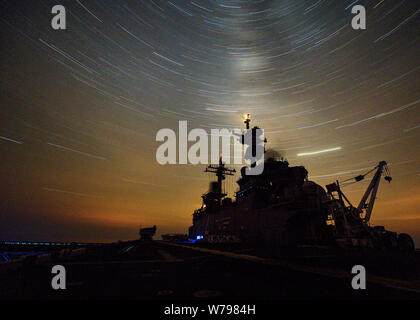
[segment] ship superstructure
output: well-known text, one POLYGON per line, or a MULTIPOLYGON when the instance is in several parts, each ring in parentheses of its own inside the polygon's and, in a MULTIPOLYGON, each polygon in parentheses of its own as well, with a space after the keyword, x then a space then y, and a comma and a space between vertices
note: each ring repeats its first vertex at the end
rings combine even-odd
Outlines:
MULTIPOLYGON (((338 182, 328 185, 326 192, 323 187, 308 179, 308 171, 302 166, 290 166, 287 160, 266 156, 263 173, 259 175, 246 175, 246 167, 241 168, 241 175, 237 183, 239 187, 234 200, 222 192, 222 184, 226 177, 234 174, 235 170, 227 168, 221 159, 218 166, 208 166, 205 171, 217 174, 217 181, 211 183, 209 191, 202 195, 202 206, 193 213, 193 225, 189 228, 189 238, 214 243, 239 242, 255 246, 265 246, 288 247, 302 245, 328 245, 345 247, 398 248, 405 250, 414 250, 414 243, 410 236, 387 231, 382 226, 370 227, 369 222, 380 181, 383 172, 388 170, 386 162, 382 161, 371 172, 377 170, 358 207, 354 207, 344 195, 338 182)), ((245 120, 246 128, 249 129, 250 117, 246 115, 245 120)), ((361 175, 354 178, 355 182, 362 180, 367 175, 361 175)), ((387 175, 384 179, 390 182, 391 178, 387 175)))

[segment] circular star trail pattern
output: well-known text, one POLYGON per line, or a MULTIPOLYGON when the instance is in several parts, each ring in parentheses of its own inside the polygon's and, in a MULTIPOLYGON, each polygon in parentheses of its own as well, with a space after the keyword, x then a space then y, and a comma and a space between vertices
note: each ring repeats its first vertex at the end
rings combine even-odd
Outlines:
MULTIPOLYGON (((157 225, 160 232, 185 232, 210 178, 202 173, 203 166, 182 165, 160 166, 155 159, 157 131, 162 128, 177 129, 179 120, 188 120, 188 128, 242 128, 242 114, 250 112, 253 123, 265 129, 269 148, 275 149, 293 165, 305 165, 310 173, 310 178, 322 185, 368 171, 382 159, 389 162, 394 179, 391 185, 381 185, 373 216, 374 223, 383 224, 391 229, 410 232, 420 242, 419 180, 420 32, 418 1, 351 1, 314 0, 310 1, 163 1, 159 0, 139 1, 44 1, 2 1, 0 17, 1 58, 0 128, 1 220, 3 237, 12 240, 58 240, 109 241, 136 237, 138 225, 157 225), (60 3, 66 8, 67 30, 52 30, 51 7, 60 3), (367 16, 367 30, 354 30, 351 26, 353 5, 365 5, 367 16)), ((345 191, 356 205, 369 181, 349 186, 345 191)), ((224 186, 232 194, 235 190, 234 180, 224 186)))

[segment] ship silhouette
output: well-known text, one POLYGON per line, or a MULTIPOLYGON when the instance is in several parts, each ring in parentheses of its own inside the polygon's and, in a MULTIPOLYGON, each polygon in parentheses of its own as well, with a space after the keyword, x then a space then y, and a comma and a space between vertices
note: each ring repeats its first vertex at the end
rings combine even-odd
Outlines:
MULTIPOLYGON (((263 173, 259 175, 246 175, 246 165, 241 170, 241 176, 237 182, 239 188, 233 200, 222 192, 222 184, 226 177, 234 175, 235 170, 227 168, 220 158, 218 166, 208 166, 205 171, 216 174, 217 181, 211 182, 209 191, 202 195, 202 206, 193 213, 192 225, 189 229, 189 238, 195 241, 214 243, 241 243, 253 246, 273 247, 326 246, 348 248, 356 247, 405 251, 414 251, 414 242, 408 234, 388 231, 382 226, 371 227, 369 223, 382 174, 386 172, 385 180, 390 182, 389 170, 384 160, 366 174, 351 179, 355 182, 362 181, 369 173, 375 173, 365 193, 357 207, 353 206, 341 190, 341 185, 338 181, 328 185, 327 189, 308 179, 308 171, 302 166, 290 166, 286 160, 266 154, 263 173)), ((246 114, 245 119, 246 129, 249 129, 250 117, 246 114)), ((255 127, 250 130, 260 129, 255 127)))

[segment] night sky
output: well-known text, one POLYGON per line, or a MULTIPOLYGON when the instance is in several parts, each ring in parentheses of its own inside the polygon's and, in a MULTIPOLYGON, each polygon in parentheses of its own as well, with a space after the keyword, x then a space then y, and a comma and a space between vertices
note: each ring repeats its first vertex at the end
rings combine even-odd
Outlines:
MULTIPOLYGON (((383 0, 361 1, 346 0, 210 1, 153 0, 137 1, 84 0, 66 1, 10 1, 0 1, 0 240, 111 241, 137 238, 139 226, 158 225, 158 233, 187 232, 193 210, 201 205, 201 194, 206 191, 211 177, 203 171, 204 165, 159 165, 156 161, 156 132, 163 127, 177 130, 179 120, 188 120, 188 128, 242 128, 242 114, 250 112, 253 123, 265 129, 269 148, 275 149, 293 165, 304 165, 308 170, 310 179, 324 186, 338 179, 346 179, 370 170, 382 159, 389 163, 393 179, 392 184, 382 181, 373 213, 372 224, 382 225, 393 231, 410 233, 420 246, 420 153, 419 149, 420 119, 420 6, 417 0, 383 0), (367 30, 353 30, 351 7, 357 4, 365 5, 367 12, 367 30), (63 4, 67 11, 67 30, 53 30, 51 8, 57 4, 63 4), (336 151, 304 156, 296 154, 320 151, 332 148, 336 151)), ((356 205, 368 184, 369 180, 345 187, 344 191, 356 205)), ((233 178, 225 183, 231 195, 236 185, 233 178)))

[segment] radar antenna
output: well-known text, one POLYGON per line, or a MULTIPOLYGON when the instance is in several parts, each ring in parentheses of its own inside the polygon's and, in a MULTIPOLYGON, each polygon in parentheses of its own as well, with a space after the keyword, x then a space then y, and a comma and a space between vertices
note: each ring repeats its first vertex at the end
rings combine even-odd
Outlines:
POLYGON ((210 165, 205 169, 205 172, 215 173, 217 177, 217 192, 219 195, 223 195, 222 190, 222 181, 226 179, 226 175, 228 175, 233 176, 236 171, 235 169, 230 169, 225 167, 225 165, 222 160, 222 156, 219 159, 219 164, 218 166, 214 166, 210 165))

